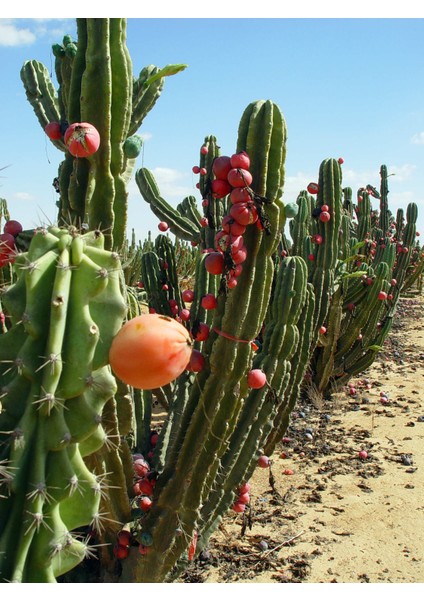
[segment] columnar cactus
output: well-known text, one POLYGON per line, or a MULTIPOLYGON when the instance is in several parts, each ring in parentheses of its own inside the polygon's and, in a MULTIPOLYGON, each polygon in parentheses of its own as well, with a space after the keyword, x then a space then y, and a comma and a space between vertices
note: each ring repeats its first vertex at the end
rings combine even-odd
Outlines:
POLYGON ((44 131, 53 124, 57 125, 59 134, 51 136, 53 144, 66 155, 60 167, 56 187, 59 194, 59 224, 88 225, 92 230, 101 229, 105 235, 106 248, 121 250, 125 242, 127 222, 127 186, 143 141, 137 133, 145 117, 155 104, 163 88, 165 77, 184 69, 186 65, 169 65, 161 70, 153 65, 142 69, 137 79, 132 76, 132 62, 126 46, 126 18, 99 19, 77 19, 78 40, 74 42, 66 35, 62 45, 54 44, 55 71, 59 87, 57 92, 46 67, 36 60, 26 61, 22 68, 21 77, 29 100, 44 131), (93 126, 100 136, 100 145, 97 151, 89 155, 74 156, 66 142, 66 129, 73 124, 79 124, 81 144, 84 144, 84 132, 93 126))
MULTIPOLYGON (((8 331, 0 336, 1 386, 2 391, 0 420, 1 440, 1 464, 0 577, 2 581, 25 582, 53 582, 60 574, 69 570, 90 553, 88 542, 74 531, 84 526, 100 529, 104 526, 100 506, 107 475, 100 469, 90 471, 83 460, 104 445, 109 433, 104 419, 104 407, 113 400, 117 387, 108 365, 108 351, 111 340, 120 327, 126 311, 120 283, 120 263, 118 255, 104 250, 104 238, 100 231, 82 235, 73 228, 36 229, 28 252, 17 256, 14 264, 17 280, 1 297, 7 315, 8 331)), ((119 516, 127 517, 128 510, 119 516)))
MULTIPOLYGON (((275 334, 272 341, 266 341, 267 352, 255 358, 251 343, 260 333, 267 314, 274 275, 273 255, 277 247, 283 218, 280 198, 284 181, 284 166, 286 133, 284 120, 277 106, 267 100, 248 105, 240 123, 236 152, 246 151, 251 160, 252 192, 265 201, 264 210, 267 217, 267 231, 255 225, 248 226, 243 236, 247 252, 238 284, 233 290, 220 285, 221 276, 208 273, 205 268, 206 254, 199 254, 190 327, 202 320, 205 315, 196 313, 201 299, 212 287, 211 280, 215 280, 217 305, 209 314, 210 332, 206 341, 194 343, 205 356, 205 367, 196 374, 182 376, 177 384, 169 414, 159 437, 157 465, 159 469, 150 510, 138 523, 138 527, 151 535, 149 550, 141 560, 131 557, 123 563, 124 578, 150 582, 161 581, 168 577, 193 539, 206 540, 211 526, 233 500, 235 486, 239 485, 259 454, 260 432, 275 412, 274 397, 279 398, 287 382, 287 362, 279 355, 291 357, 296 334, 275 334), (264 367, 269 386, 249 392, 247 374, 257 364, 264 367), (219 510, 210 521, 200 508, 212 497, 218 480, 224 494, 219 499, 219 510), (251 412, 253 404, 262 414, 255 426, 251 412), (228 461, 228 482, 224 466, 228 461)), ((293 318, 296 323, 305 300, 305 264, 294 284, 299 287, 294 316, 281 310, 279 292, 275 293, 275 319, 282 324, 293 318)), ((154 196, 149 193, 146 200, 164 206, 159 193, 154 196)), ((141 192, 146 191, 140 181, 145 179, 146 171, 136 176, 141 192)), ((286 285, 277 289, 289 296, 286 285)), ((203 194, 208 195, 207 183, 203 194)))

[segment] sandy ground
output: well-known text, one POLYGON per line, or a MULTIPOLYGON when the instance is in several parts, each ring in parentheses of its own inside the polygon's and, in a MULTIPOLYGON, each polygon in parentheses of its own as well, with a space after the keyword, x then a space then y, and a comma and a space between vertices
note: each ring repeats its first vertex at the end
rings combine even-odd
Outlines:
POLYGON ((257 469, 252 480, 250 509, 243 515, 230 512, 211 541, 210 548, 195 561, 179 582, 203 583, 424 583, 424 307, 422 297, 402 300, 392 332, 377 360, 369 370, 353 380, 357 394, 340 393, 318 409, 309 404, 297 407, 287 434, 288 440, 280 444, 272 458, 271 469, 257 469), (358 454, 363 449, 368 457, 362 460, 358 454), (382 402, 381 392, 389 399, 382 402), (291 475, 285 474, 286 469, 293 471, 291 475))

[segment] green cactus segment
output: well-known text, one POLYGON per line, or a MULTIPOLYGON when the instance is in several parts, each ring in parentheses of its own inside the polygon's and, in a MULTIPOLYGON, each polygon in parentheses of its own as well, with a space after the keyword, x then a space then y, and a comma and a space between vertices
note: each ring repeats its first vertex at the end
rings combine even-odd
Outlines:
MULTIPOLYGON (((38 61, 31 60, 25 62, 21 70, 20 76, 25 88, 26 96, 32 107, 36 115, 43 130, 51 122, 60 122, 63 118, 60 107, 55 88, 50 78, 49 72, 45 66, 38 61)), ((53 143, 59 150, 65 151, 66 147, 62 140, 54 140, 53 143)))
POLYGON ((171 232, 181 239, 198 243, 200 240, 200 233, 201 227, 199 223, 194 222, 190 219, 184 216, 177 210, 172 207, 162 198, 153 173, 146 168, 140 168, 136 174, 136 182, 145 201, 149 204, 152 211, 160 221, 165 221, 169 226, 171 232))
POLYGON ((59 575, 82 561, 88 545, 71 534, 76 527, 98 524, 100 496, 97 479, 84 464, 80 446, 101 428, 103 409, 116 392, 116 383, 110 372, 105 351, 95 352, 101 340, 107 344, 119 328, 127 310, 119 286, 119 261, 116 256, 100 248, 98 240, 90 248, 91 234, 81 235, 74 228, 66 229, 53 228, 36 232, 27 253, 21 255, 15 265, 17 281, 3 294, 4 306, 13 323, 21 312, 26 317, 0 337, 0 354, 3 365, 0 382, 5 395, 0 416, 0 429, 2 433, 2 460, 7 466, 10 477, 0 481, 8 493, 0 496, 2 523, 0 530, 0 577, 2 581, 52 582, 59 575), (92 316, 100 313, 98 304, 101 300, 103 316, 97 323, 92 316), (16 301, 17 295, 22 295, 24 300, 16 301), (8 343, 11 334, 16 342, 8 343))

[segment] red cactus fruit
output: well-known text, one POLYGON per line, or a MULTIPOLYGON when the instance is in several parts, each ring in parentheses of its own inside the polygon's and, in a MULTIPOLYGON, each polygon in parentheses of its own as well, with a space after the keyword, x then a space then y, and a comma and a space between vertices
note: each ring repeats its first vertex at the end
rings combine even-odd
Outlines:
POLYGON ((230 184, 227 180, 217 178, 211 182, 211 186, 212 196, 217 199, 223 198, 231 192, 232 188, 230 184))
POLYGON ((248 386, 253 389, 260 389, 265 385, 266 381, 266 374, 260 369, 253 369, 248 373, 247 380, 248 386))
POLYGON ((61 127, 59 122, 50 122, 45 126, 44 130, 46 134, 49 138, 51 140, 59 140, 62 138, 62 134, 61 127))
POLYGON ((319 187, 317 183, 314 183, 312 182, 308 184, 307 189, 308 193, 309 193, 314 195, 318 193, 319 189, 319 187))
POLYGON ((100 145, 100 135, 96 128, 90 123, 83 122, 81 123, 72 123, 66 130, 64 136, 64 141, 67 146, 70 153, 76 157, 87 157, 95 153, 98 149, 100 145))
POLYGON ((205 365, 205 358, 203 354, 199 350, 193 349, 190 359, 189 364, 188 362, 186 369, 192 372, 198 372, 202 371, 205 365))
POLYGON ((231 164, 231 158, 228 156, 220 156, 215 158, 213 163, 212 170, 214 175, 218 179, 226 180, 228 174, 232 167, 231 164))
POLYGON ((323 222, 328 222, 331 218, 331 217, 330 213, 326 211, 322 211, 319 216, 319 219, 323 222))
POLYGON ((216 308, 217 306, 217 301, 216 297, 212 294, 207 294, 202 297, 201 302, 201 306, 206 310, 211 310, 216 308))
POLYGON ((231 169, 227 175, 227 179, 229 183, 233 188, 249 186, 251 185, 253 179, 251 173, 245 169, 231 169))
POLYGON ((216 275, 223 273, 224 263, 224 257, 222 253, 218 251, 212 252, 207 255, 205 259, 205 267, 207 271, 211 274, 216 275))
POLYGON ((158 229, 162 232, 166 232, 169 228, 168 222, 162 221, 158 224, 158 229))
POLYGON ((232 168, 239 168, 243 169, 248 170, 250 166, 250 159, 246 151, 242 151, 232 155, 230 158, 230 161, 232 168))

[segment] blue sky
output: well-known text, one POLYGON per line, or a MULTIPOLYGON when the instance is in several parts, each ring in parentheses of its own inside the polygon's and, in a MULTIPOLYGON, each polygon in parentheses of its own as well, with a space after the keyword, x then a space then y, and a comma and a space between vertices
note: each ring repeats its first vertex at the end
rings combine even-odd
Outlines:
MULTIPOLYGON (((354 190, 369 183, 378 187, 380 164, 386 164, 391 174, 389 202, 392 212, 414 200, 419 208, 418 229, 424 233, 424 19, 418 18, 261 18, 203 18, 200 13, 198 18, 138 18, 128 17, 128 45, 136 74, 147 64, 187 63, 189 67, 183 72, 167 79, 162 96, 139 130, 146 140, 137 167, 146 166, 154 172, 164 197, 174 206, 188 194, 199 197, 191 169, 198 161, 198 150, 206 134, 216 135, 223 154, 233 154, 235 147, 239 120, 246 106, 255 99, 271 99, 279 105, 287 121, 288 137, 284 201, 294 202, 298 192, 316 179, 321 161, 328 157, 344 157, 343 183, 354 190)), ((0 62, 1 66, 0 111, 3 143, 0 154, 0 197, 6 199, 12 216, 29 228, 56 219, 55 196, 52 183, 63 155, 53 147, 42 130, 25 96, 19 73, 24 60, 35 58, 53 70, 52 43, 61 42, 64 33, 76 34, 75 19, 0 18, 0 62)), ((143 240, 150 229, 156 236, 157 222, 132 181, 129 188, 129 228, 134 227, 138 239, 143 240)))

